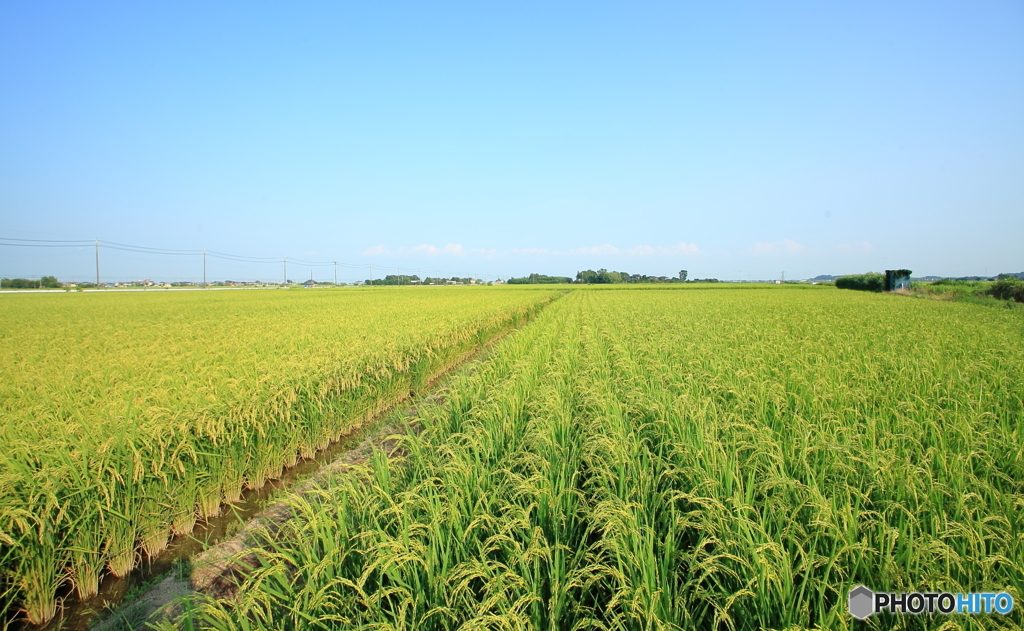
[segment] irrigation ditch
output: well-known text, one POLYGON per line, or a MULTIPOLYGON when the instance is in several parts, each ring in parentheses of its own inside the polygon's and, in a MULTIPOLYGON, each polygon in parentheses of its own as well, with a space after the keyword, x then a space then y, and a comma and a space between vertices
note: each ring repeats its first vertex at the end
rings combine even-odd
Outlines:
POLYGON ((562 292, 509 327, 495 333, 480 345, 463 354, 431 376, 418 391, 411 391, 387 404, 311 458, 301 459, 292 467, 285 467, 278 478, 267 481, 262 488, 242 490, 240 501, 225 506, 220 516, 199 522, 191 533, 173 537, 164 551, 156 557, 142 562, 126 577, 104 576, 96 596, 85 601, 78 601, 67 587, 61 591, 61 612, 46 625, 36 626, 23 621, 4 621, 0 628, 15 631, 122 631, 149 628, 147 624, 177 614, 176 603, 183 597, 200 592, 217 597, 232 597, 236 579, 243 576, 251 560, 253 535, 261 531, 275 533, 290 517, 290 506, 284 494, 309 492, 331 476, 364 462, 379 448, 392 457, 398 447, 396 435, 415 430, 416 406, 421 402, 442 397, 444 387, 455 373, 472 370, 485 360, 495 344, 508 335, 524 327, 549 305, 568 292, 562 292))

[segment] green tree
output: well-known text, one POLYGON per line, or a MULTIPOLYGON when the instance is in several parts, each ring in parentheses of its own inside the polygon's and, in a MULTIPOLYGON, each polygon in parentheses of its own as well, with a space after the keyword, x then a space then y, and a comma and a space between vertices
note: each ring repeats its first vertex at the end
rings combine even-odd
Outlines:
POLYGON ((582 271, 577 273, 576 282, 592 284, 603 284, 624 283, 629 280, 630 274, 626 272, 621 272, 609 271, 605 268, 601 268, 596 272, 589 270, 582 271))
POLYGON ((516 278, 510 278, 506 283, 513 284, 550 284, 571 283, 572 279, 568 277, 554 276, 532 273, 528 277, 516 278))

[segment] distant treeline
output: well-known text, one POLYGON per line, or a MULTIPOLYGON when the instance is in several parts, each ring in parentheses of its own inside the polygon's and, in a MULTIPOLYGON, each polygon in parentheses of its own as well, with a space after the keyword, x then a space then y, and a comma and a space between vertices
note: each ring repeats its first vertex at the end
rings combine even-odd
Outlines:
POLYGON ((464 278, 454 277, 449 278, 431 277, 426 277, 421 280, 419 276, 415 275, 388 275, 383 278, 365 280, 363 284, 378 286, 420 284, 428 285, 433 284, 448 284, 449 281, 459 284, 467 284, 475 280, 469 277, 464 278))
POLYGON ((572 278, 560 276, 551 276, 533 273, 526 277, 516 278, 511 278, 506 282, 509 284, 564 284, 572 282, 572 278))
POLYGON ((940 282, 938 281, 992 281, 1001 280, 1009 278, 1024 279, 1024 272, 1016 273, 1001 273, 994 277, 984 276, 940 277, 928 277, 913 279, 912 280, 940 282))
POLYGON ((55 276, 45 276, 37 280, 33 280, 20 278, 10 279, 0 279, 0 288, 26 289, 35 288, 57 288, 61 286, 55 276))
POLYGON ((688 280, 688 270, 680 270, 678 277, 654 276, 631 274, 625 272, 609 271, 603 268, 597 271, 589 270, 578 272, 576 278, 576 283, 593 284, 644 283, 716 283, 720 281, 715 278, 688 280))

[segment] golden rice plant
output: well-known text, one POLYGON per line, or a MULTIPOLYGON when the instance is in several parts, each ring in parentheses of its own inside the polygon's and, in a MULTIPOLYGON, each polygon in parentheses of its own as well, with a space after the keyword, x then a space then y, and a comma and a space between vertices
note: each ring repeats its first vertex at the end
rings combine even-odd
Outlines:
POLYGON ((352 289, 317 292, 192 292, 131 295, 65 294, 61 300, 26 301, 22 295, 0 302, 0 334, 19 343, 0 345, 4 379, 0 381, 0 421, 3 425, 0 482, 0 578, 6 586, 8 610, 21 609, 28 620, 46 621, 56 614, 58 587, 69 581, 83 598, 93 594, 101 571, 122 577, 143 558, 159 554, 172 534, 188 534, 198 519, 211 519, 221 513, 223 503, 237 501, 244 486, 254 487, 281 474, 282 467, 314 454, 356 424, 407 396, 414 380, 443 370, 482 341, 516 326, 554 297, 554 292, 478 288, 386 291, 352 289))

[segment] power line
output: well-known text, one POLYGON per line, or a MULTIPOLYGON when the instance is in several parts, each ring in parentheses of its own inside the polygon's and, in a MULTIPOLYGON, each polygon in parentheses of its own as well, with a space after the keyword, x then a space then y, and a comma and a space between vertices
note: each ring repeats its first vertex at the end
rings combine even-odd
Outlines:
POLYGON ((274 262, 279 261, 281 257, 254 257, 250 256, 229 254, 211 250, 207 251, 212 255, 219 257, 232 259, 243 260, 250 262, 274 262))
POLYGON ((179 256, 202 256, 203 252, 201 250, 197 251, 182 251, 160 250, 153 250, 128 246, 114 245, 107 242, 100 241, 100 245, 107 249, 137 253, 179 256))
MULTIPOLYGON (((185 249, 163 248, 101 240, 74 240, 24 239, 0 237, 0 246, 36 248, 83 248, 92 246, 95 251, 95 261, 97 285, 100 279, 100 250, 104 248, 116 251, 154 255, 203 257, 203 281, 206 285, 207 258, 211 258, 241 263, 255 263, 259 264, 284 263, 284 280, 287 281, 287 262, 314 267, 333 267, 337 279, 337 267, 353 270, 368 270, 372 284, 374 263, 361 264, 336 261, 316 261, 287 257, 262 257, 228 253, 205 249, 185 249)), ((401 277, 401 266, 386 266, 377 264, 377 270, 394 271, 401 277)), ((446 270, 435 270, 435 274, 443 273, 455 277, 461 277, 462 273, 457 273, 446 270)))
POLYGON ((0 241, 28 242, 33 243, 74 243, 82 245, 88 245, 92 243, 92 240, 75 240, 71 241, 65 240, 49 240, 27 239, 23 239, 0 237, 0 241))
MULTIPOLYGON (((70 241, 27 239, 20 239, 0 237, 0 246, 25 247, 85 247, 90 245, 115 250, 146 254, 153 254, 179 256, 205 256, 238 262, 247 262, 256 263, 281 261, 283 257, 259 257, 227 253, 212 250, 160 248, 102 240, 78 240, 70 241)), ((309 261, 292 257, 292 262, 316 266, 341 266, 347 268, 368 268, 370 264, 359 264, 330 261, 309 261)))
POLYGON ((54 241, 32 240, 12 239, 0 237, 0 246, 23 247, 48 248, 76 248, 87 247, 93 243, 90 241, 73 242, 67 241, 54 241))

